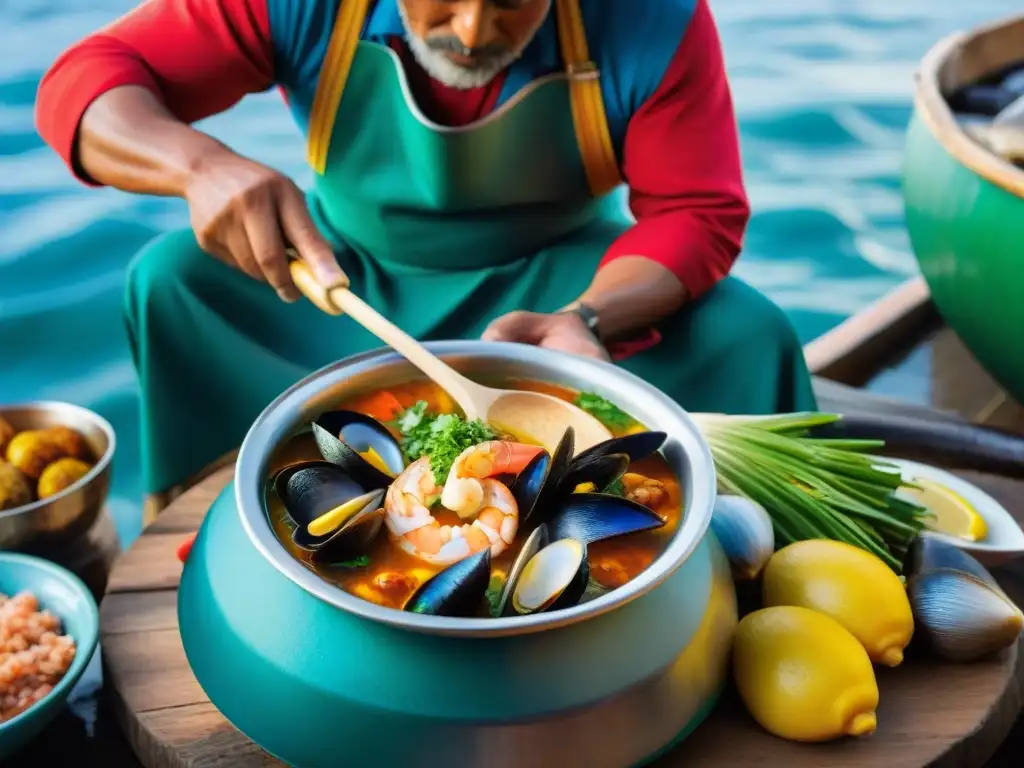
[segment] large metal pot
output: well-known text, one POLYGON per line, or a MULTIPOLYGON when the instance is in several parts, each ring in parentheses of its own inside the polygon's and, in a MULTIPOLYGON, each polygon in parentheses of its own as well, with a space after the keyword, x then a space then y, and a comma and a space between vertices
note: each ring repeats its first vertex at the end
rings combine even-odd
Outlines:
POLYGON ((729 642, 737 620, 735 594, 725 557, 708 528, 715 494, 715 476, 709 450, 691 419, 675 402, 631 374, 613 366, 526 346, 452 341, 428 346, 463 373, 481 380, 540 379, 601 393, 670 436, 663 451, 684 486, 684 520, 665 552, 639 578, 597 600, 561 612, 503 619, 456 619, 412 614, 371 605, 325 582, 292 558, 273 534, 265 507, 266 479, 277 447, 347 395, 408 380, 419 374, 395 353, 377 351, 350 358, 314 373, 277 398, 252 425, 239 454, 235 480, 214 503, 195 542, 179 589, 179 618, 184 647, 195 675, 212 701, 238 729, 280 759, 297 766, 532 766, 627 766, 644 762, 690 733, 710 711, 725 680, 729 642))

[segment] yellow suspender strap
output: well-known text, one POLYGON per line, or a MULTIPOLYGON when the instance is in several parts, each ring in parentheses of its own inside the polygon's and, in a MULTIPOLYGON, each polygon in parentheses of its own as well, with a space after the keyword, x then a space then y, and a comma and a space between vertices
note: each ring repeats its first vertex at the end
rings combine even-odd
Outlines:
POLYGON ((571 107, 579 149, 591 191, 594 196, 601 196, 622 183, 618 163, 609 131, 597 67, 590 58, 583 20, 578 0, 556 0, 556 8, 561 52, 568 73, 571 107))
POLYGON ((307 160, 317 175, 324 174, 335 121, 369 5, 369 0, 341 0, 339 9, 319 76, 308 128, 307 160))

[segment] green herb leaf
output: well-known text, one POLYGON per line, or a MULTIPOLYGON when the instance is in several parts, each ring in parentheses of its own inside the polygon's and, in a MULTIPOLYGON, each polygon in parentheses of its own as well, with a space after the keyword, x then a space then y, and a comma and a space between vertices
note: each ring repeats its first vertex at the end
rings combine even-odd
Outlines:
POLYGON ((505 582, 505 579, 501 576, 496 574, 491 577, 488 588, 485 594, 489 607, 490 615, 494 618, 500 618, 499 613, 499 605, 505 582))
POLYGON ((338 567, 350 569, 365 567, 370 564, 370 559, 368 555, 363 555, 352 560, 336 563, 335 566, 338 567))
POLYGON ((614 481, 603 491, 604 493, 621 497, 626 497, 626 489, 623 480, 620 478, 614 481))
POLYGON ((453 461, 467 448, 496 438, 496 433, 480 420, 467 421, 455 414, 432 414, 428 412, 426 401, 421 401, 402 412, 393 423, 401 434, 400 445, 408 461, 415 461, 426 455, 431 459, 431 467, 436 482, 442 483, 446 480, 453 461))
POLYGON ((637 423, 631 416, 606 399, 596 394, 588 392, 581 392, 573 402, 576 406, 589 413, 610 428, 625 428, 637 423))

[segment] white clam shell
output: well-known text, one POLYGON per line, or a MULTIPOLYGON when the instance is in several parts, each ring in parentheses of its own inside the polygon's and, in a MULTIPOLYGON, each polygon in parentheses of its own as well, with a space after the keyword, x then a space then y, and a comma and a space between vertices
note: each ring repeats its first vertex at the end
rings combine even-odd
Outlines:
POLYGON ((911 579, 908 589, 917 625, 923 629, 936 652, 949 660, 962 662, 975 660, 999 651, 1013 644, 1019 636, 1024 618, 1020 610, 1001 593, 970 574, 953 570, 939 570, 911 579))
POLYGON ((751 580, 757 578, 774 552, 775 542, 771 518, 761 505, 743 496, 727 494, 719 494, 716 499, 711 522, 712 529, 728 557, 736 580, 751 580))

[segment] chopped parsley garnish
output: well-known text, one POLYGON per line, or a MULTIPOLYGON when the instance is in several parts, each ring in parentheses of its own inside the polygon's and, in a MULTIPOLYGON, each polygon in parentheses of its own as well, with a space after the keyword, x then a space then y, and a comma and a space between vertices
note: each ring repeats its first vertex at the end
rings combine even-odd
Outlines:
POLYGON ((432 414, 427 411, 427 402, 420 401, 399 415, 394 424, 401 434, 400 445, 408 461, 412 462, 424 456, 429 456, 435 480, 440 484, 446 480, 453 462, 464 450, 474 445, 496 438, 496 433, 480 420, 467 421, 455 414, 432 414))
POLYGON ((494 618, 500 618, 498 611, 501 597, 504 588, 505 580, 500 574, 494 574, 491 578, 486 594, 490 615, 494 618))
POLYGON ((370 562, 370 559, 368 555, 363 555, 352 560, 340 562, 334 564, 336 567, 352 569, 369 566, 370 562))
POLYGON ((606 399, 594 393, 581 392, 574 402, 576 406, 591 414, 609 428, 626 428, 636 423, 633 418, 606 399))
POLYGON ((620 478, 612 482, 603 492, 607 494, 623 497, 626 497, 626 489, 623 480, 620 478))

